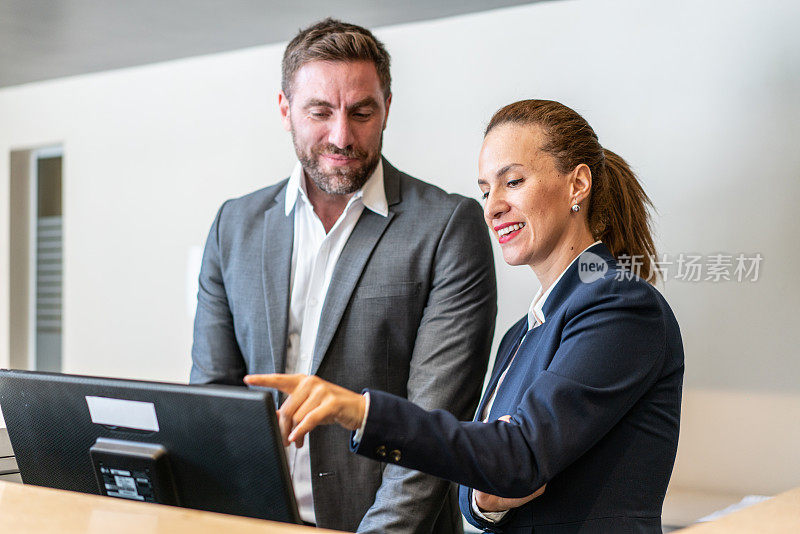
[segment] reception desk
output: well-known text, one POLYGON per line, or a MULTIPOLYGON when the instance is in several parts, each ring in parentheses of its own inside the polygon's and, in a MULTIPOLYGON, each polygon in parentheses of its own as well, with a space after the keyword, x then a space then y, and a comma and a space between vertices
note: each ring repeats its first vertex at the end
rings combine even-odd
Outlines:
MULTIPOLYGON (((40 534, 57 532, 63 534, 184 534, 285 534, 324 533, 333 531, 159 505, 4 482, 0 482, 0 532, 40 534)), ((709 523, 700 524, 680 531, 689 534, 795 534, 800 532, 800 487, 764 502, 709 523)))
MULTIPOLYGON (((166 506, 4 482, 0 482, 0 532, 40 534, 57 532, 63 534, 184 534, 285 534, 324 533, 333 531, 166 506)), ((800 487, 766 501, 717 520, 690 527, 678 532, 689 534, 793 534, 800 532, 800 487)))
POLYGON ((291 534, 336 532, 333 531, 186 509, 168 506, 130 501, 119 499, 5 482, 0 482, 0 532, 34 534, 51 534, 56 532, 62 534, 219 534, 291 534))
POLYGON ((778 495, 768 500, 710 522, 702 523, 683 529, 677 532, 688 534, 795 534, 800 533, 800 487, 778 495))

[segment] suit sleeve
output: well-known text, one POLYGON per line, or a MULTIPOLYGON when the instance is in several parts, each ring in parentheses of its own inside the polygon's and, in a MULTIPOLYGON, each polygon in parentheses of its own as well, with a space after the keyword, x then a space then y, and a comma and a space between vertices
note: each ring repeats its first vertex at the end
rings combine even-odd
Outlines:
POLYGON ((220 209, 212 225, 204 251, 199 279, 198 303, 195 316, 190 379, 191 383, 207 384, 214 383, 218 384, 243 385, 243 379, 246 373, 246 366, 235 337, 232 314, 228 302, 223 274, 220 240, 220 227, 226 202, 220 209))
MULTIPOLYGON (((426 409, 442 409, 454 414, 453 419, 471 419, 478 401, 490 351, 496 316, 496 283, 491 246, 480 207, 473 199, 463 199, 454 210, 441 236, 435 258, 431 288, 415 342, 407 387, 407 396, 410 401, 426 409)), ((362 520, 357 532, 408 533, 430 533, 451 485, 447 482, 391 463, 384 470, 382 484, 371 507, 362 520)))
POLYGON ((663 312, 652 289, 633 285, 621 290, 615 287, 577 303, 568 313, 560 344, 548 369, 534 376, 509 424, 499 421, 486 423, 462 422, 443 410, 428 411, 405 400, 382 392, 370 391, 371 403, 364 434, 356 453, 378 459, 381 451, 396 451, 397 464, 424 472, 502 497, 524 497, 542 486, 585 453, 606 434, 655 382, 663 364, 666 347, 663 312))

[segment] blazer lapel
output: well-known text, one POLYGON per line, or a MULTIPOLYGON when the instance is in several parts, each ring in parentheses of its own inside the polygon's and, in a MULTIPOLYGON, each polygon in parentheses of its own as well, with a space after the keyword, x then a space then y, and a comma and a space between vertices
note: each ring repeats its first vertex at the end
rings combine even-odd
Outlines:
MULTIPOLYGON (((490 397, 497 387, 500 377, 510 362, 512 357, 519 347, 523 337, 527 332, 527 320, 518 326, 519 330, 513 338, 513 343, 511 343, 503 350, 502 358, 498 358, 495 366, 493 370, 492 376, 485 390, 482 398, 479 404, 474 420, 480 421, 486 405, 490 397), (497 363, 500 363, 499 367, 497 363)), ((501 355, 498 349, 498 357, 501 355)))
POLYGON ((391 206, 400 202, 399 185, 399 172, 383 157, 384 181, 384 188, 390 209, 388 215, 384 217, 365 208, 339 257, 331 279, 321 314, 319 327, 314 350, 311 374, 316 374, 322 361, 339 326, 343 314, 351 298, 352 294, 371 255, 373 250, 394 216, 391 206))
POLYGON ((333 273, 323 307, 314 351, 311 375, 316 373, 338 327, 344 312, 365 266, 375 246, 394 215, 391 211, 386 218, 365 209, 341 253, 333 273))
POLYGON ((284 208, 286 187, 275 197, 274 204, 267 209, 264 216, 264 231, 262 251, 262 262, 263 284, 267 315, 267 322, 272 360, 274 367, 273 372, 283 373, 285 369, 286 339, 288 326, 289 289, 294 229, 294 210, 287 217, 284 208))

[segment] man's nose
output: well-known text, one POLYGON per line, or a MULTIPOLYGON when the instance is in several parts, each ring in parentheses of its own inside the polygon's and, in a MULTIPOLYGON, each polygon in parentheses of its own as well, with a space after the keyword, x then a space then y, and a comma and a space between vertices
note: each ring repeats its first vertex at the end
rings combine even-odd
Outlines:
POLYGON ((348 147, 354 143, 354 139, 352 127, 348 118, 345 116, 336 119, 332 122, 328 142, 342 149, 348 147))

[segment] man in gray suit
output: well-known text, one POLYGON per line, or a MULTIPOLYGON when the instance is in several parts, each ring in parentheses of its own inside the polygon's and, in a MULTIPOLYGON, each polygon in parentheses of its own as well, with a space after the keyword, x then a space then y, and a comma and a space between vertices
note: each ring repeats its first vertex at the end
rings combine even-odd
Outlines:
MULTIPOLYGON (((491 345, 496 312, 496 292, 492 253, 480 206, 475 200, 452 194, 400 172, 381 156, 382 136, 391 102, 389 56, 382 44, 365 28, 327 19, 300 32, 286 48, 279 105, 285 128, 291 133, 299 162, 288 179, 222 205, 212 226, 202 262, 194 336, 191 383, 241 384, 245 374, 281 372, 315 374, 356 392, 368 387, 393 392, 429 409, 444 409, 469 420, 477 403, 491 345)), ((393 465, 397 451, 380 451, 388 462, 382 465, 349 453, 346 433, 337 426, 317 428, 301 447, 286 451, 302 518, 309 523, 340 530, 381 533, 451 533, 463 530, 453 489, 447 482, 393 465)))

